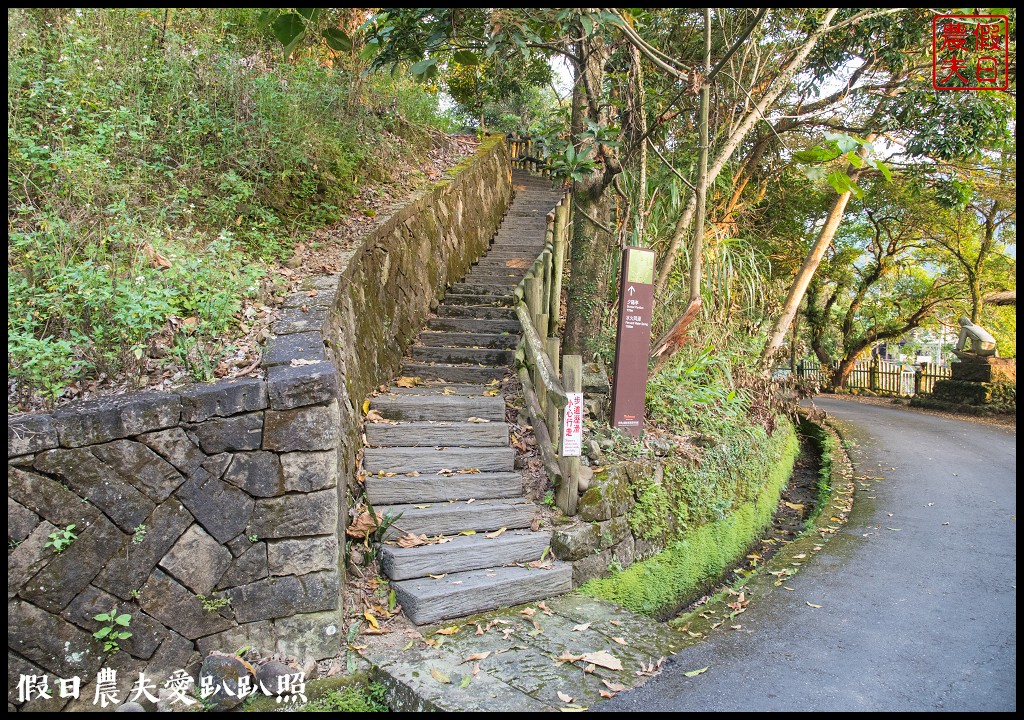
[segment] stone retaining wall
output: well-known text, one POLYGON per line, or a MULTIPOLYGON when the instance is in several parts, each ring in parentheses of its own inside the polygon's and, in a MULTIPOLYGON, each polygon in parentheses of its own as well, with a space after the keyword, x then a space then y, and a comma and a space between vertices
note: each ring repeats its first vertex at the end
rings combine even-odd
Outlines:
POLYGON ((81 677, 83 709, 92 698, 92 682, 101 666, 117 669, 122 697, 141 672, 160 685, 177 669, 195 670, 199 654, 246 647, 321 660, 339 651, 344 529, 361 430, 360 402, 373 388, 391 378, 433 304, 487 247, 511 198, 510 170, 503 140, 489 139, 453 176, 430 188, 367 235, 339 274, 310 280, 302 291, 286 299, 262 361, 266 376, 198 385, 173 393, 138 393, 70 404, 51 413, 9 417, 8 506, 9 709, 72 709, 56 692, 56 678, 81 677), (92 634, 103 625, 93 618, 114 608, 131 615, 129 639, 120 641, 120 651, 107 655, 92 634), (35 699, 24 707, 17 695, 21 675, 49 676, 52 699, 35 699), (71 526, 76 537, 60 554, 46 545, 51 535, 71 526))

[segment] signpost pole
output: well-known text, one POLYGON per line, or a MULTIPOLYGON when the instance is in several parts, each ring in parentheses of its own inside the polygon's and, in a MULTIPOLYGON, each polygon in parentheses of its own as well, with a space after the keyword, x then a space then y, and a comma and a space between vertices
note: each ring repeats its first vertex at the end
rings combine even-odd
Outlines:
POLYGON ((568 517, 576 514, 579 489, 579 473, 582 436, 583 401, 582 392, 582 358, 578 355, 565 355, 563 359, 563 385, 569 401, 564 412, 563 427, 560 434, 559 461, 562 474, 562 481, 556 495, 556 504, 568 517))
POLYGON ((654 251, 636 247, 626 247, 622 254, 622 270, 620 274, 620 296, 612 397, 612 425, 636 438, 643 433, 647 376, 651 331, 650 325, 653 307, 655 255, 654 251))

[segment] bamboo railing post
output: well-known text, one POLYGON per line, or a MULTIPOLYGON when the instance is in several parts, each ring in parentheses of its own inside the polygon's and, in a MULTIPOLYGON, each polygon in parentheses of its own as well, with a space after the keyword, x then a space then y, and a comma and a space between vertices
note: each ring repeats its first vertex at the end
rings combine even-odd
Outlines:
MULTIPOLYGON (((541 255, 543 274, 543 283, 540 301, 540 312, 546 315, 550 316, 550 298, 553 281, 551 244, 547 244, 541 255)), ((548 335, 548 325, 536 327, 543 338, 548 335)))
POLYGON ((555 218, 552 247, 552 281, 549 312, 550 322, 549 333, 553 335, 558 333, 560 322, 561 300, 561 291, 567 234, 566 222, 567 214, 567 196, 564 196, 555 210, 555 218))
MULTIPOLYGON (((579 474, 580 460, 579 456, 571 457, 564 457, 561 439, 565 433, 559 433, 559 463, 562 474, 562 480, 556 495, 556 502, 559 508, 568 516, 576 515, 579 490, 579 474)), ((565 355, 563 359, 563 386, 567 392, 581 392, 582 382, 582 358, 578 355, 565 355)))
MULTIPOLYGON (((555 444, 555 450, 559 451, 558 443, 561 436, 561 409, 556 402, 550 402, 546 419, 550 435, 555 444)), ((553 366, 556 377, 559 373, 560 359, 559 355, 560 341, 558 337, 548 337, 546 340, 546 353, 553 366)))

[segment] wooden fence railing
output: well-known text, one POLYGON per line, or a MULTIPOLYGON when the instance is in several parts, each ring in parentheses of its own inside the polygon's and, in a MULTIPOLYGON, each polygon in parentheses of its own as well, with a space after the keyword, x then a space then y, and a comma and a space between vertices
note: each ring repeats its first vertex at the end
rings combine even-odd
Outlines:
POLYGON ((506 135, 506 139, 512 164, 516 168, 528 170, 543 176, 549 177, 552 173, 546 166, 549 159, 549 150, 543 139, 527 135, 523 136, 506 135))
POLYGON ((515 290, 517 300, 515 310, 523 331, 515 356, 518 376, 522 385, 526 406, 546 471, 556 486, 556 504, 567 516, 575 515, 577 507, 580 457, 564 457, 562 444, 563 432, 563 412, 568 400, 567 393, 582 392, 582 358, 578 355, 561 355, 558 328, 561 299, 561 282, 569 237, 570 197, 566 194, 548 215, 544 248, 515 290))
MULTIPOLYGON (((906 396, 931 393, 937 380, 951 378, 951 368, 928 363, 917 366, 911 371, 905 364, 894 363, 873 358, 870 360, 858 361, 844 385, 845 389, 865 389, 877 392, 906 396)), ((797 367, 797 376, 819 383, 824 381, 820 363, 815 360, 803 360, 797 367)), ((835 362, 833 369, 839 364, 835 362)))

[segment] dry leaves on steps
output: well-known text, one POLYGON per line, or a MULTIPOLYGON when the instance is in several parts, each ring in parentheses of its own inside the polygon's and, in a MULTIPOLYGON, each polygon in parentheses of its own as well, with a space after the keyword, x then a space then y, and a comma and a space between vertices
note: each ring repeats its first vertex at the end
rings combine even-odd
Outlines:
POLYGON ((373 423, 382 423, 392 425, 397 425, 400 424, 396 421, 385 418, 381 415, 379 411, 375 409, 371 409, 366 414, 366 420, 373 423))
POLYGON ((423 381, 420 377, 407 377, 403 376, 396 379, 395 383, 398 387, 407 388, 413 388, 423 381))
POLYGON ((368 510, 361 513, 346 529, 346 535, 355 539, 364 539, 377 528, 384 517, 368 510))

